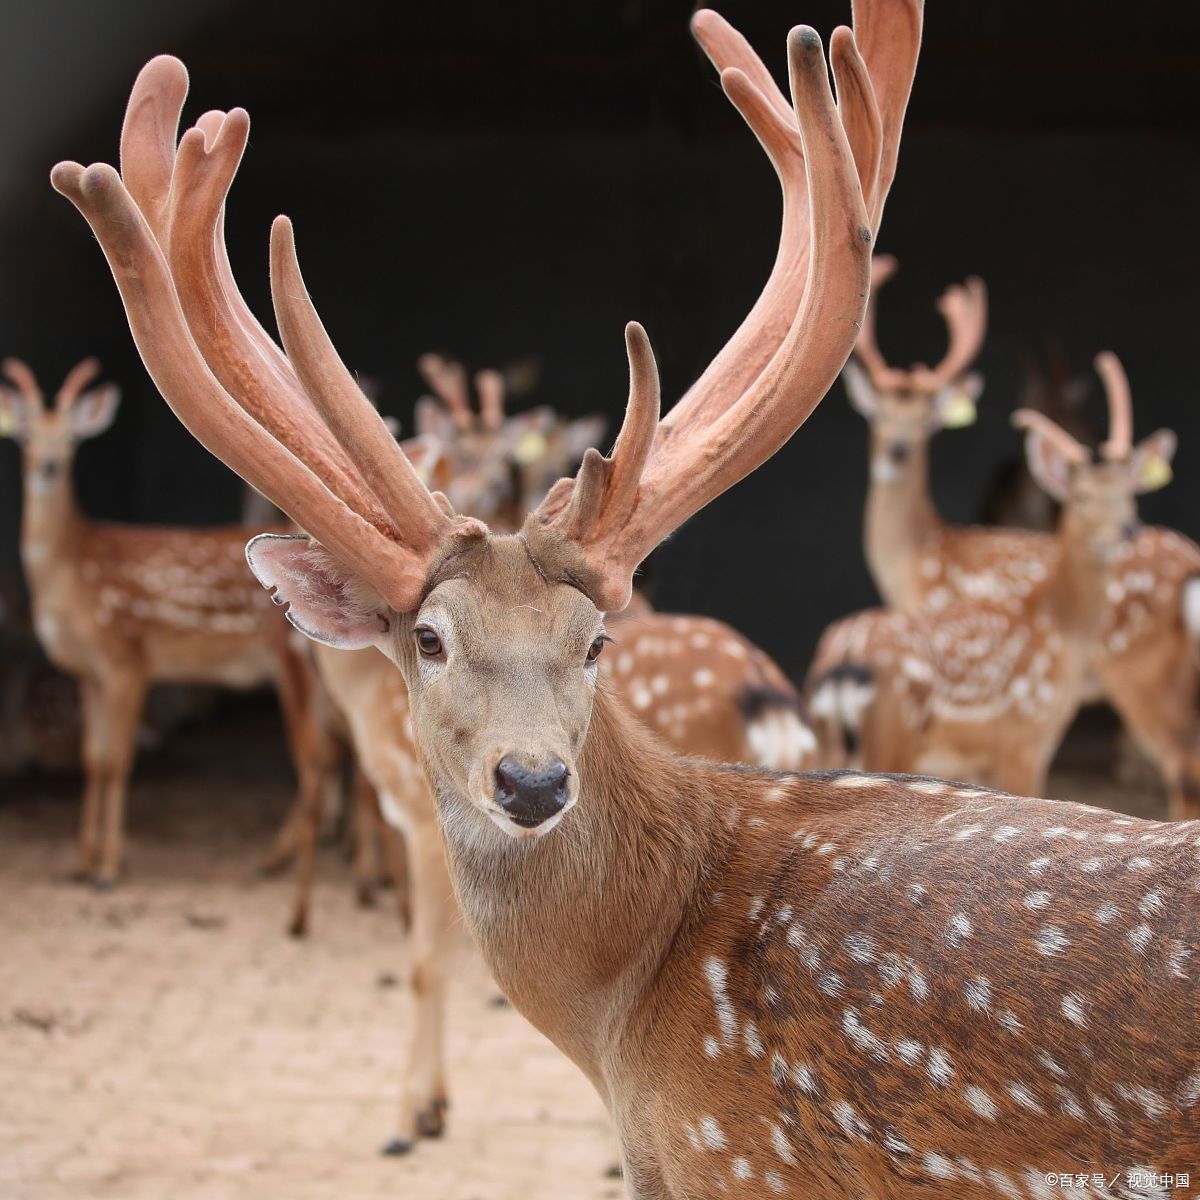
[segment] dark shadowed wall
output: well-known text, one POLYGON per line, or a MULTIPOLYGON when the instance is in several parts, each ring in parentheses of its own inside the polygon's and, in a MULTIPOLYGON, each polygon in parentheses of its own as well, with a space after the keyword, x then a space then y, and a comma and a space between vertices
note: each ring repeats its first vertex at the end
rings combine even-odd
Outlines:
MULTIPOLYGON (((632 316, 646 323, 658 352, 667 398, 680 395, 748 310, 772 261, 779 213, 774 176, 687 34, 688 5, 674 0, 415 4, 204 2, 153 6, 128 0, 97 5, 18 2, 19 18, 0 46, 4 157, 0 178, 0 351, 28 359, 50 387, 83 354, 98 353, 126 396, 116 427, 79 456, 80 493, 89 513, 133 521, 200 522, 233 518, 240 488, 176 423, 142 372, 102 258, 81 218, 45 182, 57 158, 114 161, 124 98, 138 65, 156 49, 179 53, 193 71, 188 121, 208 107, 246 105, 255 124, 228 218, 231 253, 249 300, 267 316, 266 237, 276 211, 293 215, 309 287, 349 365, 382 383, 381 407, 405 420, 421 387, 413 365, 419 352, 438 347, 479 366, 537 354, 543 365, 537 400, 618 420, 626 387, 621 327, 632 316)), ((978 426, 939 438, 934 457, 938 503, 953 520, 971 520, 992 471, 1018 449, 1006 421, 1020 385, 1019 354, 1055 339, 1078 370, 1102 347, 1121 354, 1133 383, 1138 433, 1169 423, 1182 438, 1174 485, 1144 503, 1147 517, 1200 536, 1200 391, 1195 343, 1198 262, 1189 224, 1200 190, 1200 10, 1184 2, 1128 6, 1100 0, 1087 6, 931 1, 922 63, 881 243, 904 267, 881 298, 881 342, 901 362, 938 357, 944 333, 932 303, 944 284, 978 272, 991 288, 992 329, 980 365, 988 380, 978 426)), ((824 623, 874 599, 859 549, 866 432, 837 388, 774 462, 690 523, 658 554, 653 571, 659 607, 713 614, 738 625, 798 677, 824 623)), ((781 76, 788 25, 805 19, 826 35, 849 11, 831 0, 733 0, 723 6, 781 76)), ((0 571, 15 569, 19 481, 17 452, 0 445, 0 571)))

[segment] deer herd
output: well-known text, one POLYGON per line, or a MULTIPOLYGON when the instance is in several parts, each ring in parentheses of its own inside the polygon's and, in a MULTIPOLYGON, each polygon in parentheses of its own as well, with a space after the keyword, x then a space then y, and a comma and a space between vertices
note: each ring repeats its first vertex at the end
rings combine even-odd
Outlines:
POLYGON ((986 287, 974 278, 941 297, 949 348, 938 366, 889 366, 877 342, 876 296, 897 265, 874 251, 921 41, 922 0, 856 0, 854 22, 823 41, 805 25, 788 34, 786 95, 744 38, 714 11, 697 11, 691 29, 778 176, 783 196, 778 255, 758 301, 697 381, 663 413, 654 355, 640 325, 625 328, 630 384, 624 423, 606 456, 602 421, 572 421, 547 408, 509 413, 505 376, 426 355, 414 437, 399 442, 343 364, 305 288, 288 219, 271 228, 270 277, 278 343, 244 302, 223 243, 224 208, 250 133, 245 110, 209 111, 177 136, 189 80, 177 59, 154 58, 135 81, 120 141, 120 168, 59 163, 51 182, 86 218, 111 268, 139 352, 158 390, 191 433, 280 512, 274 528, 163 529, 90 521, 76 505, 71 479, 75 447, 111 423, 119 397, 91 359, 72 370, 50 405, 27 365, 5 360, 0 423, 23 453, 22 556, 37 634, 51 660, 80 683, 84 778, 78 875, 106 888, 117 880, 138 720, 149 684, 172 680, 277 688, 299 787, 270 859, 298 865, 292 933, 305 932, 321 815, 347 748, 354 762, 360 889, 369 891, 379 845, 406 908, 414 1013, 393 1154, 443 1132, 447 1107, 445 991, 458 912, 507 998, 586 1073, 612 1115, 627 1192, 639 1200, 711 1197, 1052 1197, 1054 1172, 1083 1172, 1087 1196, 1169 1196, 1133 1181, 1148 1173, 1200 1169, 1200 548, 1181 534, 1138 524, 1137 495, 1168 483, 1175 436, 1164 429, 1135 443, 1130 385, 1113 353, 1095 358, 1108 401, 1107 437, 1095 452, 1040 410, 1015 411, 1030 476, 1060 512, 1047 531, 953 526, 930 497, 929 440, 972 423, 983 382, 971 369, 986 336, 986 287), (634 589, 639 564, 675 529, 783 447, 838 378, 870 429, 863 552, 884 604, 828 627, 801 689, 740 633, 709 617, 658 613, 634 589), (1053 757, 1081 703, 1105 697, 1161 772, 1169 820, 1143 820, 1042 797, 1053 757))

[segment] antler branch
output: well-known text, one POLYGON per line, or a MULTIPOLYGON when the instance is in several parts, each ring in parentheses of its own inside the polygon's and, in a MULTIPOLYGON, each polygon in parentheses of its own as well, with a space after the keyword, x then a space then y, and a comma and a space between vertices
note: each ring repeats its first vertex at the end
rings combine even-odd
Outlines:
POLYGON ((1101 455, 1108 460, 1123 460, 1132 453, 1132 404, 1129 382, 1122 365, 1114 353, 1105 351, 1097 355, 1093 363, 1103 382, 1109 409, 1109 437, 1101 447, 1101 455))

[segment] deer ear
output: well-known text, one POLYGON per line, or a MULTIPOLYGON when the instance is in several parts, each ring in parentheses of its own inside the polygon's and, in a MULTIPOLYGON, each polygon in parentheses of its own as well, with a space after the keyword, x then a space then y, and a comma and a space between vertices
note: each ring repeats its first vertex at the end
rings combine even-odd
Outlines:
POLYGON ((423 396, 416 402, 414 414, 414 431, 417 437, 435 437, 447 442, 451 441, 458 435, 453 419, 447 408, 431 396, 423 396))
POLYGON ((963 428, 974 424, 977 415, 976 404, 984 385, 982 376, 976 372, 971 372, 939 390, 934 400, 935 410, 941 426, 948 429, 963 428))
POLYGON ((842 380, 849 400, 853 408, 869 422, 878 415, 879 408, 878 395, 871 382, 868 374, 855 360, 849 359, 842 368, 842 380))
POLYGON ((251 571, 279 605, 286 605, 286 617, 295 627, 315 641, 337 648, 352 649, 381 646, 391 628, 392 614, 382 597, 306 536, 264 534, 251 539, 245 551, 251 571))
POLYGON ((19 393, 4 386, 0 386, 0 438, 11 438, 19 440, 25 436, 28 430, 28 415, 24 399, 19 393))
POLYGON ((1052 440, 1035 428, 1027 428, 1025 438, 1026 457, 1030 472, 1039 486, 1058 502, 1066 501, 1069 490, 1073 464, 1062 452, 1061 448, 1052 440))
POLYGON ((120 389, 114 384, 106 384, 83 392, 70 406, 69 421, 72 435, 77 440, 92 438, 106 431, 114 420, 120 399, 120 389))
POLYGON ((573 463, 581 459, 588 448, 599 446, 608 426, 608 419, 600 415, 593 415, 574 420, 568 423, 565 431, 565 445, 573 463))
POLYGON ((1173 476, 1171 463, 1177 444, 1176 434, 1168 429, 1160 429, 1146 438, 1135 447, 1130 460, 1130 469, 1136 493, 1143 493, 1157 490, 1170 482, 1173 476))

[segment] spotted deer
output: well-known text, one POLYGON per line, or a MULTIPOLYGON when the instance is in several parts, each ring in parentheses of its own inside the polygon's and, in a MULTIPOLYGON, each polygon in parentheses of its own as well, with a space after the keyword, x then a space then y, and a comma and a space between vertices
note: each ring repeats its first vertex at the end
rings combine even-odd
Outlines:
MULTIPOLYGON (((816 741, 804 718, 801 697, 783 672, 765 653, 724 623, 705 617, 657 613, 637 595, 620 616, 620 647, 609 660, 617 694, 647 726, 664 737, 681 753, 790 771, 812 767, 816 741)), ((417 403, 416 436, 401 445, 423 480, 445 492, 456 509, 511 532, 550 490, 545 480, 573 473, 590 442, 602 434, 600 418, 566 419, 547 407, 509 414, 503 373, 483 370, 475 376, 480 408, 473 409, 463 366, 429 353, 418 364, 436 397, 424 397, 417 403)), ((372 653, 340 656, 316 654, 324 689, 342 715, 359 760, 372 763, 367 773, 375 793, 387 803, 356 815, 356 825, 371 841, 377 828, 391 872, 402 857, 393 829, 410 839, 418 835, 400 815, 413 805, 423 812, 431 803, 418 766, 401 682, 387 661, 372 653), (365 696, 370 707, 359 721, 349 711, 365 696)), ((289 930, 300 937, 309 929, 320 808, 301 810, 309 793, 302 793, 280 832, 267 864, 273 869, 295 860, 298 884, 289 930)), ((360 839, 356 875, 360 897, 371 890, 365 865, 371 860, 371 846, 360 839)), ((403 892, 399 897, 403 912, 422 902, 403 892)), ((370 800, 370 793, 359 788, 356 797, 370 800)))
MULTIPOLYGON (((1161 482, 1175 447, 1174 434, 1162 429, 1136 447, 1092 461, 1088 450, 1039 411, 1018 410, 1013 422, 1025 430, 1027 458, 1032 475, 1062 508, 1052 557, 1028 560, 1027 572, 1004 602, 932 593, 920 615, 876 609, 836 622, 821 639, 806 690, 827 765, 857 765, 873 770, 935 773, 982 782, 1011 791, 1043 792, 1050 762, 1078 708, 1109 607, 1109 591, 1137 537, 1136 495, 1161 482)), ((1128 430, 1113 429, 1113 437, 1128 441, 1128 430)))
MULTIPOLYGON (((1029 531, 952 526, 938 515, 929 489, 928 442, 939 429, 970 423, 983 382, 966 371, 982 344, 986 326, 986 293, 981 281, 971 279, 962 287, 949 289, 939 303, 950 332, 948 354, 934 370, 918 366, 909 371, 888 366, 876 342, 874 295, 855 347, 857 361, 847 363, 843 377, 852 402, 871 424, 871 465, 865 519, 865 551, 870 571, 886 604, 919 617, 933 617, 950 601, 984 602, 1015 609, 1029 593, 1031 573, 1044 580, 1056 569, 1057 536, 1029 531)), ((1176 819, 1200 815, 1200 547, 1175 531, 1146 526, 1119 553, 1106 588, 1108 603, 1094 644, 1093 664, 1081 679, 1082 699, 1107 698, 1159 769, 1168 790, 1168 814, 1176 819)), ((1110 435, 1101 452, 1107 462, 1133 454, 1131 391, 1119 359, 1106 352, 1095 360, 1109 408, 1110 435)), ((882 256, 872 266, 877 285, 895 273, 895 260, 882 256)), ((1165 482, 1163 459, 1147 459, 1158 476, 1149 482, 1165 482)))
POLYGON ((112 268, 137 345, 161 392, 194 435, 289 513, 312 537, 254 539, 251 566, 300 628, 333 646, 382 649, 407 683, 415 738, 435 795, 452 877, 467 923, 512 1002, 577 1063, 605 1100, 618 1132, 627 1190, 638 1200, 710 1196, 969 1197, 1048 1194, 1047 1171, 1176 1169, 1200 1154, 1196 965, 1200 826, 1136 821, 1091 808, 921 780, 850 773, 788 776, 676 757, 632 719, 598 680, 607 613, 625 607, 636 566, 663 537, 782 448, 838 376, 865 310, 871 245, 888 187, 919 39, 920 6, 898 0, 859 5, 857 31, 838 29, 831 40, 836 105, 819 36, 802 26, 788 36, 792 102, 785 101, 747 44, 714 13, 697 12, 692 25, 781 176, 785 197, 780 252, 761 299, 693 387, 661 419, 655 363, 640 325, 626 328, 631 384, 624 424, 611 456, 589 451, 575 479, 560 481, 516 534, 496 534, 428 491, 367 407, 320 321, 300 277, 290 221, 278 218, 271 239, 272 292, 284 352, 245 313, 215 235, 248 128, 240 109, 123 159, 124 178, 108 165, 59 164, 51 178, 89 221, 112 268), (318 468, 317 427, 334 431, 345 480, 356 464, 361 483, 332 491, 318 468))
POLYGON ((55 666, 78 679, 82 704, 84 786, 77 876, 106 889, 115 883, 122 863, 126 797, 147 686, 157 682, 207 683, 241 689, 273 681, 278 689, 302 787, 313 786, 307 726, 293 686, 296 666, 287 631, 245 568, 243 526, 198 529, 137 526, 91 520, 79 510, 72 481, 73 458, 80 442, 105 432, 115 415, 120 395, 115 385, 90 386, 101 369, 95 359, 86 359, 71 370, 49 406, 31 369, 9 357, 1 366, 10 386, 0 386, 0 430, 17 440, 22 452, 23 488, 21 552, 38 639, 55 666))

